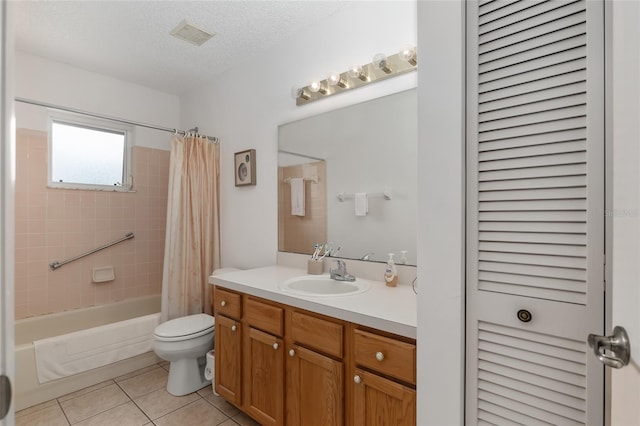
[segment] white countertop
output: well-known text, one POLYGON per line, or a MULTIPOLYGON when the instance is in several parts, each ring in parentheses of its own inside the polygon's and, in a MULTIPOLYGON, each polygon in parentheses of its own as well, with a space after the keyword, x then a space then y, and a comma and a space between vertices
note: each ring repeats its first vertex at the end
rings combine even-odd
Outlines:
POLYGON ((293 277, 307 275, 306 270, 277 265, 266 267, 225 273, 209 277, 210 284, 248 294, 366 326, 416 339, 417 311, 417 297, 410 285, 399 285, 395 287, 387 287, 383 282, 368 280, 371 284, 371 288, 363 293, 344 296, 302 296, 283 292, 277 285, 293 277))

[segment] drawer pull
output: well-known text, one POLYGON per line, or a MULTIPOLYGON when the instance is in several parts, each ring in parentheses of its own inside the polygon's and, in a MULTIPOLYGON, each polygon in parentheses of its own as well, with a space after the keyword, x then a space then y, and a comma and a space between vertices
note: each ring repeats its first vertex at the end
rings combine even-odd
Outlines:
POLYGON ((377 352, 375 356, 378 361, 383 361, 384 359, 384 354, 381 352, 377 352))
POLYGON ((279 346, 278 343, 274 343, 273 345, 273 349, 276 350, 280 347, 279 346))
POLYGON ((294 357, 295 355, 295 351, 294 349, 290 349, 289 351, 289 355, 290 357, 294 357))
POLYGON ((354 379, 354 382, 358 384, 362 381, 360 376, 359 375, 355 375, 353 381, 354 379))
POLYGON ((231 329, 234 333, 237 329, 237 326, 236 325, 232 325, 231 329))
POLYGON ((227 303, 225 300, 222 300, 220 303, 221 306, 224 307, 228 304, 227 303))

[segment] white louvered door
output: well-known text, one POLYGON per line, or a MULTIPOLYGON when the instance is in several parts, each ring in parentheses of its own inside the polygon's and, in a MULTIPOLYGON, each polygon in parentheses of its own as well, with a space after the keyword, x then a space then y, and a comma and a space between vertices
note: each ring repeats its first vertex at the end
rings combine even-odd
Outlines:
POLYGON ((586 341, 589 333, 604 334, 604 54, 603 1, 536 1, 532 0, 512 1, 491 0, 467 3, 467 303, 466 424, 591 425, 602 424, 604 398, 603 367, 591 353, 586 341), (528 312, 532 320, 524 323, 528 312), (526 311, 520 320, 517 312, 526 311))

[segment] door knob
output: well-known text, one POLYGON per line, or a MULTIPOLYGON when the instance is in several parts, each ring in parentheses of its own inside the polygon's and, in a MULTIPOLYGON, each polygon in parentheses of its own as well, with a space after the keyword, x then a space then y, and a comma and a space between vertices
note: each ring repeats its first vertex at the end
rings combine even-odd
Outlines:
POLYGON ((620 326, 616 326, 613 331, 613 335, 609 336, 604 336, 589 334, 588 339, 588 345, 592 348, 597 358, 604 364, 610 367, 618 369, 628 365, 630 358, 630 346, 628 334, 624 328, 620 326), (610 351, 612 355, 607 355, 606 351, 610 351))

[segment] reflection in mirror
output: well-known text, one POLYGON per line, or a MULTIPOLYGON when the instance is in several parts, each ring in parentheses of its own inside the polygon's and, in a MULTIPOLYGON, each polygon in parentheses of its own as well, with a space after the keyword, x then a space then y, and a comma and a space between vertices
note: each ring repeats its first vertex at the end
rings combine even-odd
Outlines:
POLYGON ((279 251, 312 254, 316 243, 331 243, 334 248, 341 246, 339 257, 387 262, 388 253, 395 253, 396 263, 416 264, 417 183, 417 104, 416 90, 412 89, 279 126, 278 178, 279 182, 279 251))

